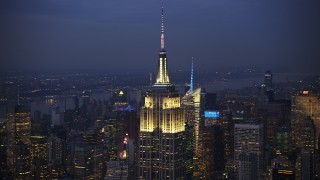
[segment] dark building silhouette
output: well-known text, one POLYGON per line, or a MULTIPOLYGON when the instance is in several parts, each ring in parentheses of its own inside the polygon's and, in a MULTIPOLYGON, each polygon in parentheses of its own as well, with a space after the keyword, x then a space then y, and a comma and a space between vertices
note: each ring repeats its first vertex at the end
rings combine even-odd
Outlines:
POLYGON ((268 70, 265 74, 264 79, 265 77, 264 82, 266 93, 267 96, 269 101, 273 101, 274 100, 274 96, 273 81, 273 76, 271 72, 269 71, 268 70))

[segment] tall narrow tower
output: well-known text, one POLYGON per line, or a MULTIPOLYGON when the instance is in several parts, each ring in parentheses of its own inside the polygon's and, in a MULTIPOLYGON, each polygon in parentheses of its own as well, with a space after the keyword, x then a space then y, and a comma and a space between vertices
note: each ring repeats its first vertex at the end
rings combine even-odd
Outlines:
POLYGON ((193 67, 194 69, 193 64, 193 56, 192 58, 191 71, 190 84, 190 93, 193 93, 193 77, 194 79, 193 74, 193 67))
POLYGON ((161 33, 161 49, 159 53, 158 71, 157 77, 155 85, 170 85, 170 82, 167 67, 167 59, 166 52, 164 48, 164 21, 163 8, 162 8, 161 33))
POLYGON ((145 99, 145 105, 141 108, 140 115, 140 140, 139 179, 184 179, 185 175, 185 162, 184 160, 185 150, 183 142, 185 128, 184 123, 184 115, 181 106, 179 94, 175 89, 174 85, 170 83, 167 67, 167 59, 166 52, 164 48, 164 23, 163 8, 162 11, 161 36, 161 48, 159 53, 158 70, 158 74, 156 79, 156 83, 152 86, 151 90, 147 92, 145 99))

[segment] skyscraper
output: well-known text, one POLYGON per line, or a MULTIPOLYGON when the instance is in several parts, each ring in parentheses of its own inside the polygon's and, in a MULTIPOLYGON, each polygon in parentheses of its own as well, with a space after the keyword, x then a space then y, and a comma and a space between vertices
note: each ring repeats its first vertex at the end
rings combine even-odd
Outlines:
POLYGON ((32 167, 32 177, 35 179, 45 179, 49 178, 48 165, 48 141, 47 143, 48 134, 46 126, 47 125, 43 122, 45 121, 41 121, 37 120, 39 121, 31 121, 31 137, 30 135, 31 142, 31 146, 30 151, 31 149, 32 167))
POLYGON ((296 179, 309 180, 314 179, 314 160, 313 156, 314 156, 312 151, 308 149, 302 149, 298 156, 296 160, 296 179))
POLYGON ((222 175, 224 170, 225 164, 224 153, 225 155, 224 148, 225 144, 224 137, 224 133, 222 123, 219 118, 219 111, 213 110, 204 110, 204 120, 201 124, 201 141, 203 156, 199 162, 204 166, 203 170, 203 175, 198 178, 205 179, 222 179, 222 175))
POLYGON ((30 108, 26 106, 20 105, 16 105, 14 112, 8 113, 7 118, 8 118, 7 123, 8 143, 8 147, 7 151, 8 159, 7 163, 10 170, 13 173, 14 179, 31 179, 31 151, 30 153, 31 141, 30 137, 31 135, 31 125, 30 108))
POLYGON ((184 133, 185 132, 184 117, 183 111, 181 107, 180 98, 178 93, 175 89, 174 85, 170 83, 167 66, 167 55, 164 46, 164 23, 163 8, 162 11, 161 36, 161 49, 159 53, 158 72, 155 84, 152 86, 151 90, 146 93, 145 103, 140 112, 140 143, 139 148, 140 152, 139 165, 139 179, 184 179, 185 173, 185 165, 184 158, 185 148, 183 143, 184 133))
MULTIPOLYGON (((193 150, 193 157, 191 161, 193 165, 192 172, 194 178, 201 177, 205 176, 203 174, 204 168, 205 168, 201 162, 201 161, 205 155, 203 152, 202 139, 202 119, 201 117, 203 113, 203 105, 204 99, 203 92, 203 88, 198 88, 192 91, 190 89, 182 99, 182 103, 185 113, 185 122, 187 125, 188 129, 192 128, 193 133, 193 137, 192 139, 188 139, 189 143, 188 142, 189 145, 191 140, 193 146, 192 148, 193 150)), ((189 146, 188 148, 188 152, 187 156, 189 157, 189 146)), ((188 158, 187 163, 189 163, 190 159, 191 158, 188 158)), ((188 174, 190 173, 189 171, 190 167, 186 167, 188 168, 188 174)))
POLYGON ((251 166, 253 166, 252 159, 246 160, 246 157, 239 157, 244 153, 250 153, 256 155, 256 161, 257 161, 255 166, 259 170, 250 172, 250 177, 255 177, 259 177, 259 172, 262 168, 263 146, 263 125, 261 124, 252 124, 246 123, 248 124, 235 124, 234 129, 234 146, 235 150, 234 154, 234 158, 237 165, 237 169, 238 177, 235 179, 241 179, 241 177, 246 177, 242 171, 246 171, 248 169, 241 167, 246 164, 245 161, 247 161, 251 163, 251 166), (253 175, 253 173, 257 173, 254 176, 253 175))
POLYGON ((273 101, 274 99, 274 95, 273 84, 272 80, 273 82, 273 78, 272 78, 273 76, 271 72, 269 71, 268 70, 265 74, 264 84, 266 89, 264 90, 266 90, 266 94, 268 98, 269 101, 273 101))
POLYGON ((247 180, 253 180, 258 179, 258 163, 257 154, 253 153, 250 153, 244 152, 240 154, 238 158, 238 179, 242 180, 246 179, 247 180))
POLYGON ((314 147, 309 146, 310 142, 306 142, 306 140, 311 141, 311 140, 315 141, 313 137, 309 136, 313 133, 315 127, 316 134, 311 136, 319 137, 320 131, 320 102, 319 95, 308 91, 303 91, 298 94, 293 96, 292 95, 291 103, 292 101, 291 110, 291 118, 292 138, 294 147, 304 148, 308 148, 313 151, 315 149, 319 149, 313 141, 314 147), (302 131, 305 136, 301 136, 302 131))
POLYGON ((264 84, 265 84, 267 92, 268 91, 272 90, 273 86, 272 79, 273 81, 272 77, 272 73, 269 71, 268 70, 265 74, 264 84))

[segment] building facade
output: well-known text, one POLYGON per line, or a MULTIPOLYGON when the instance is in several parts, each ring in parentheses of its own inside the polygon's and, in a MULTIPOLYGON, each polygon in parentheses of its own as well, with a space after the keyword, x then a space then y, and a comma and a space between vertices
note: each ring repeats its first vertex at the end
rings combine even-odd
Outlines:
POLYGON ((7 124, 8 142, 8 146, 7 151, 8 161, 7 161, 9 169, 13 174, 13 179, 31 179, 31 170, 32 165, 31 152, 31 123, 30 108, 26 106, 20 105, 16 105, 14 111, 7 114, 7 124))
MULTIPOLYGON (((247 164, 249 163, 244 163, 242 162, 248 161, 250 162, 250 167, 254 163, 249 161, 251 161, 252 157, 250 160, 243 160, 246 158, 244 158, 243 157, 241 161, 240 155, 244 154, 242 153, 247 153, 252 154, 256 156, 256 160, 255 164, 258 164, 254 167, 258 167, 258 171, 256 175, 254 175, 254 177, 258 177, 260 176, 260 172, 259 172, 262 168, 263 163, 262 158, 263 160, 263 138, 264 140, 263 131, 263 125, 261 124, 235 124, 234 129, 234 149, 235 147, 234 155, 234 159, 237 167, 235 168, 237 169, 236 174, 237 179, 241 179, 241 175, 245 174, 241 171, 243 170, 247 170, 250 168, 243 168, 243 164, 247 164)), ((249 175, 253 175, 253 170, 249 175)))

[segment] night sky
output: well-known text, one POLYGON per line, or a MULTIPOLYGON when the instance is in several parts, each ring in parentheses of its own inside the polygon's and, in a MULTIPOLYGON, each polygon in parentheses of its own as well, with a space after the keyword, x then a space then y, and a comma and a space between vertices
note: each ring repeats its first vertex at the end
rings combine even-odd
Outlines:
POLYGON ((195 65, 198 70, 204 70, 231 67, 257 67, 271 69, 281 67, 287 70, 309 71, 314 72, 320 72, 320 0, 173 0, 167 1, 159 0, 35 0, 2 0, 0 4, 0 70, 30 70, 93 69, 122 72, 127 71, 133 72, 142 71, 150 72, 156 70, 158 54, 160 47, 160 35, 161 7, 164 6, 165 20, 165 48, 168 53, 169 71, 190 69, 191 57, 195 56, 195 65))

